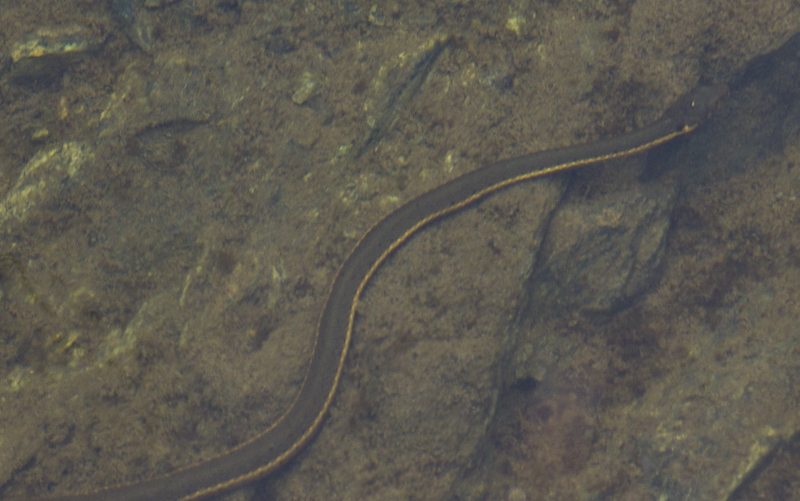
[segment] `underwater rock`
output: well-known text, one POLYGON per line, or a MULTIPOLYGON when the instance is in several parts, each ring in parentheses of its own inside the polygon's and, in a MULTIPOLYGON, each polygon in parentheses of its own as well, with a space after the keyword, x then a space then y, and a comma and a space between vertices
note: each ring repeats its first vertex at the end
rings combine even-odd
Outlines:
POLYGON ((102 45, 105 40, 105 35, 81 26, 72 25, 63 27, 47 28, 42 28, 30 35, 23 41, 13 44, 11 52, 12 65, 9 75, 10 80, 16 83, 22 83, 32 80, 48 80, 58 78, 70 66, 82 60, 90 55, 102 45))

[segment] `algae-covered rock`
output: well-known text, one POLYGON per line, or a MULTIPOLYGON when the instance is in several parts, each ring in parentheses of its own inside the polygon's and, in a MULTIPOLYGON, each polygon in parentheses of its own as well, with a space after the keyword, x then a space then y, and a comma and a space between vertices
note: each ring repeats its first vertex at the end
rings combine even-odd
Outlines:
POLYGON ((12 67, 8 76, 14 81, 20 81, 51 78, 58 76, 71 65, 83 59, 101 46, 106 37, 82 26, 71 25, 62 27, 48 28, 42 28, 30 35, 24 40, 13 44, 11 52, 12 67))

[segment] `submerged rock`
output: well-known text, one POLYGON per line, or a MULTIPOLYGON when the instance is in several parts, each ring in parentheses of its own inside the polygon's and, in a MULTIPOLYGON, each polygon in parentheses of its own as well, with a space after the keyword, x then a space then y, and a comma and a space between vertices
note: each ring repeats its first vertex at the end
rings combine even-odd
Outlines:
POLYGON ((9 75, 10 79, 18 83, 30 80, 50 79, 59 77, 69 66, 84 59, 100 47, 105 40, 105 36, 82 26, 71 25, 62 27, 50 28, 43 28, 30 35, 23 41, 13 44, 11 52, 12 66, 9 75))

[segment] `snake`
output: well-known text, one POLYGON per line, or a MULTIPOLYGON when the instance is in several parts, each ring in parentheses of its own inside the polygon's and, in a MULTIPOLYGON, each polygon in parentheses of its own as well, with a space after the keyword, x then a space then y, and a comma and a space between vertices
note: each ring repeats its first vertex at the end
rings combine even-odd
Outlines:
POLYGON ((715 105, 728 91, 724 84, 699 87, 679 98, 656 121, 639 129, 606 139, 533 153, 492 163, 449 180, 398 207, 369 228, 358 241, 339 267, 332 282, 317 325, 312 353, 303 382, 292 404, 271 426, 254 437, 233 448, 199 462, 163 475, 137 482, 106 487, 87 492, 36 498, 39 501, 195 501, 222 494, 271 474, 291 459, 311 441, 320 429, 339 387, 351 343, 358 304, 366 286, 382 264, 400 247, 421 230, 432 223, 464 209, 509 186, 585 166, 642 153, 693 131, 707 118, 715 105))

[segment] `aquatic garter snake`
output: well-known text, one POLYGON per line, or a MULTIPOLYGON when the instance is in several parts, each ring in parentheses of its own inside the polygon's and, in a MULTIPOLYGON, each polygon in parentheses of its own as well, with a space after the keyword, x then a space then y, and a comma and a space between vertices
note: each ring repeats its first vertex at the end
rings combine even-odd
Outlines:
POLYGON ((332 283, 327 300, 319 320, 312 355, 303 384, 292 405, 270 428, 237 447, 166 475, 130 484, 119 485, 88 492, 41 498, 42 501, 144 501, 197 500, 224 493, 272 472, 285 463, 309 442, 319 429, 336 393, 350 345, 357 305, 364 288, 381 264, 400 246, 429 223, 460 210, 510 185, 583 166, 639 153, 692 131, 707 117, 711 108, 726 92, 728 88, 721 86, 701 87, 681 98, 655 122, 641 129, 609 139, 539 152, 497 162, 462 175, 439 186, 402 205, 371 227, 358 242, 339 268, 332 283))

